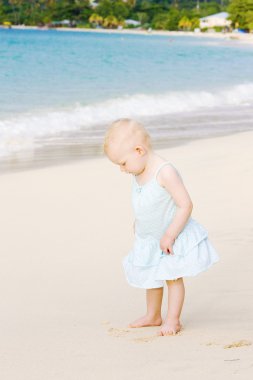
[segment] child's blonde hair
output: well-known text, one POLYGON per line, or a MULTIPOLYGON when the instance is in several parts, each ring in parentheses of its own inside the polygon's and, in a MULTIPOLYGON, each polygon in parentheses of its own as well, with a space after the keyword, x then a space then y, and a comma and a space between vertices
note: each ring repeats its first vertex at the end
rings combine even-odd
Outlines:
POLYGON ((151 141, 150 136, 142 124, 132 119, 124 118, 115 121, 109 126, 107 130, 105 135, 103 148, 106 155, 111 144, 120 138, 120 142, 125 141, 130 143, 133 139, 135 145, 142 144, 147 148, 151 148, 151 141))

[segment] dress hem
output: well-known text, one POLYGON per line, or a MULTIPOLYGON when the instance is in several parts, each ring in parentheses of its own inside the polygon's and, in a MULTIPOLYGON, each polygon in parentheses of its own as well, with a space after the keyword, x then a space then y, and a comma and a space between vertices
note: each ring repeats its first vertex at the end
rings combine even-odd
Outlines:
MULTIPOLYGON (((176 280, 180 278, 189 277, 194 277, 201 273, 206 271, 213 265, 219 262, 220 260, 221 259, 217 258, 215 260, 210 263, 207 267, 198 270, 191 274, 181 274, 176 277, 175 276, 171 278, 157 279, 153 281, 171 281, 176 280)), ((164 283, 162 286, 158 286, 148 287, 137 285, 128 280, 127 276, 126 275, 126 279, 128 283, 128 284, 134 287, 142 289, 151 289, 164 287, 164 283)))

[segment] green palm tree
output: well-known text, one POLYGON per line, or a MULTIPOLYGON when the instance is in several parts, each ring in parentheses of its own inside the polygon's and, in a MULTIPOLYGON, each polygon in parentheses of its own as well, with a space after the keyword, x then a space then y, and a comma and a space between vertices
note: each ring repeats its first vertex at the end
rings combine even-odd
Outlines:
POLYGON ((98 25, 102 25, 104 20, 103 21, 103 17, 95 13, 93 13, 89 18, 89 22, 92 24, 98 25))
POLYGON ((119 23, 119 22, 115 16, 111 15, 107 16, 104 20, 103 25, 105 28, 114 28, 118 27, 119 23))
POLYGON ((185 16, 180 19, 182 20, 180 20, 178 25, 179 29, 184 30, 190 30, 192 25, 192 24, 189 18, 185 16))

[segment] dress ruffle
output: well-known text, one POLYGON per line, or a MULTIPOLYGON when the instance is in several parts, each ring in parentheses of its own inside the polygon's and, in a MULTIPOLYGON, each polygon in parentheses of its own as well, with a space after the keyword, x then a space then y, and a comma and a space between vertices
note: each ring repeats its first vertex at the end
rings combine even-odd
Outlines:
POLYGON ((174 255, 163 253, 160 247, 160 241, 152 237, 141 238, 137 235, 135 241, 133 248, 123 260, 123 266, 127 280, 130 285, 141 288, 154 288, 163 287, 163 280, 173 280, 181 277, 194 276, 203 271, 207 270, 211 265, 219 260, 216 251, 208 239, 207 231, 198 223, 192 219, 190 219, 183 230, 178 236, 173 246, 174 255))

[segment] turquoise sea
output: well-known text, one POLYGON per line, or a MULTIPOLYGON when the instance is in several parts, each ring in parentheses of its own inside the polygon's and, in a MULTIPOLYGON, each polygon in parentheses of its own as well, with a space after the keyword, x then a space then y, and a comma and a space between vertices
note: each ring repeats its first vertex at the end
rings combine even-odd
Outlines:
POLYGON ((37 30, 10 30, 0 29, 0 162, 27 160, 31 159, 43 162, 50 160, 60 161, 67 158, 77 158, 100 152, 103 133, 109 122, 120 117, 134 117, 145 123, 158 145, 168 146, 175 141, 184 141, 188 139, 230 133, 253 128, 253 46, 245 45, 233 40, 182 36, 173 37, 169 36, 120 34, 37 30))

